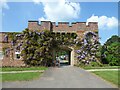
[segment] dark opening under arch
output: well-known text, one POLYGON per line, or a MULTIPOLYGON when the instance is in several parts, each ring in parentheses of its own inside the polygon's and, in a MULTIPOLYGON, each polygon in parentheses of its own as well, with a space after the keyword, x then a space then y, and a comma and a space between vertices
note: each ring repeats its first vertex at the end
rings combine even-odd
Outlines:
POLYGON ((54 56, 55 56, 54 60, 58 60, 59 58, 60 62, 60 66, 67 65, 73 65, 73 60, 72 56, 73 58, 72 54, 73 56, 72 52, 73 54, 73 49, 70 48, 66 46, 62 46, 58 49, 55 49, 55 53, 54 56))

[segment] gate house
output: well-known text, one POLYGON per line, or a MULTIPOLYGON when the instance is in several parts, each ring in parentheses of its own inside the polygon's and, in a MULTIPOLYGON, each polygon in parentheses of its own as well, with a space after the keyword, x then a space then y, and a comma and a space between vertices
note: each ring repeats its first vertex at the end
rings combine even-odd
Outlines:
MULTIPOLYGON (((77 37, 83 38, 85 33, 89 32, 93 32, 97 34, 98 36, 98 23, 96 22, 89 22, 87 25, 86 22, 75 22, 71 23, 71 24, 70 26, 69 22, 58 22, 58 24, 54 23, 56 22, 46 21, 41 21, 41 23, 40 25, 38 21, 28 21, 28 27, 27 27, 28 29, 33 31, 38 30, 36 31, 41 30, 41 31, 44 30, 49 30, 49 31, 62 34, 63 33, 75 33, 79 36, 77 37)), ((0 57, 1 55, 3 50, 6 46, 8 49, 8 51, 7 56, 4 56, 0 58, 1 67, 2 66, 25 66, 24 60, 23 60, 21 56, 19 56, 20 52, 17 52, 15 48, 11 49, 12 45, 11 44, 11 40, 8 38, 7 40, 7 34, 11 32, 0 32, 0 57), (6 37, 6 41, 5 39, 6 37)), ((75 51, 73 47, 70 47, 67 46, 63 47, 63 50, 66 50, 70 52, 69 55, 69 64, 73 66, 74 65, 76 64, 75 53, 75 51)), ((53 51, 53 59, 55 59, 55 51, 53 51)), ((19 37, 19 34, 18 35, 19 37)))

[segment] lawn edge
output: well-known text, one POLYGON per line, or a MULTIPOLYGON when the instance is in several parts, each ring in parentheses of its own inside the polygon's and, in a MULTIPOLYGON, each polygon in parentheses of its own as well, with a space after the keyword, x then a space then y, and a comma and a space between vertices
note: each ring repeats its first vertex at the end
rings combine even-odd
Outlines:
POLYGON ((105 79, 98 75, 97 75, 93 72, 86 71, 93 75, 106 82, 107 83, 108 83, 114 87, 112 88, 119 88, 118 85, 115 84, 105 79))

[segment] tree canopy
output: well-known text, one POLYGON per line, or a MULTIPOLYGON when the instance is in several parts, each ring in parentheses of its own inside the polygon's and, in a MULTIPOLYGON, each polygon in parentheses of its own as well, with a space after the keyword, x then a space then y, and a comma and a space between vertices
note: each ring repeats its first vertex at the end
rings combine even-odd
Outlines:
POLYGON ((119 65, 120 59, 120 53, 119 55, 120 47, 119 49, 120 45, 120 37, 116 35, 113 35, 112 37, 108 39, 102 47, 101 54, 102 52, 102 54, 101 58, 103 63, 106 64, 108 64, 113 66, 114 65, 119 65))

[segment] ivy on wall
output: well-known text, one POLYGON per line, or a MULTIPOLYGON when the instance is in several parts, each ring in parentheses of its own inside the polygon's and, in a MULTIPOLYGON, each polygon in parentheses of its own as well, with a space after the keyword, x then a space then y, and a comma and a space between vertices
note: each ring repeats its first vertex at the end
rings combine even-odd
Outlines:
POLYGON ((92 32, 88 32, 84 35, 83 40, 82 38, 80 43, 80 41, 78 42, 77 40, 77 44, 81 46, 80 47, 78 50, 76 50, 78 62, 78 65, 93 65, 91 66, 97 65, 101 65, 100 60, 101 55, 100 48, 100 43, 99 43, 97 34, 96 34, 92 32))
POLYGON ((26 65, 35 66, 51 66, 53 61, 53 55, 52 57, 53 51, 53 49, 61 49, 59 48, 63 45, 70 46, 77 46, 80 48, 76 51, 77 53, 78 64, 82 64, 86 65, 91 64, 94 62, 100 62, 100 55, 101 57, 100 48, 100 44, 98 40, 98 37, 96 33, 90 32, 86 33, 83 38, 77 37, 77 34, 75 33, 56 33, 46 30, 40 31, 33 31, 26 29, 21 33, 15 33, 9 34, 9 36, 11 40, 11 44, 14 49, 15 47, 15 50, 21 52, 21 57, 22 55, 24 62, 25 60, 26 65))
POLYGON ((71 33, 62 33, 64 34, 49 32, 51 31, 45 30, 40 32, 36 31, 31 31, 27 29, 23 31, 24 38, 23 36, 22 41, 23 39, 22 47, 22 51, 21 55, 22 55, 24 59, 26 64, 29 65, 34 66, 38 65, 37 66, 43 65, 41 66, 51 66, 52 64, 52 52, 53 54, 52 50, 55 48, 59 48, 59 45, 72 45, 74 40, 75 39, 77 35, 75 33, 69 34, 71 33))
POLYGON ((10 53, 10 48, 8 47, 3 47, 2 50, 4 56, 8 57, 9 51, 10 53))
POLYGON ((24 36, 23 38, 22 51, 22 55, 25 61, 25 62, 27 65, 36 66, 42 65, 43 66, 49 66, 50 63, 52 59, 52 55, 51 50, 53 49, 51 49, 53 41, 52 34, 48 31, 47 30, 40 32, 30 31, 27 29, 23 31, 24 36))
MULTIPOLYGON (((119 54, 119 47, 120 45, 118 36, 113 36, 109 39, 107 41, 103 46, 100 45, 98 35, 97 37, 97 32, 93 33, 94 32, 88 32, 84 34, 82 38, 81 37, 77 37, 77 34, 75 33, 58 33, 51 32, 47 30, 40 31, 31 31, 27 29, 26 29, 21 33, 8 33, 4 36, 3 40, 5 43, 9 43, 10 40, 11 42, 11 46, 3 46, 3 52, 6 57, 8 57, 10 53, 10 51, 20 52, 22 57, 26 64, 26 65, 35 66, 51 66, 52 64, 53 59, 52 52, 53 49, 61 49, 59 48, 63 46, 61 45, 69 46, 73 46, 76 50, 77 56, 76 56, 78 63, 76 64, 81 65, 89 65, 94 66, 99 65, 99 66, 103 65, 101 63, 105 64, 114 65, 118 65, 120 55, 119 54), (76 46, 77 48, 77 49, 75 48, 76 46)), ((13 54, 12 56, 14 57, 13 54)))

